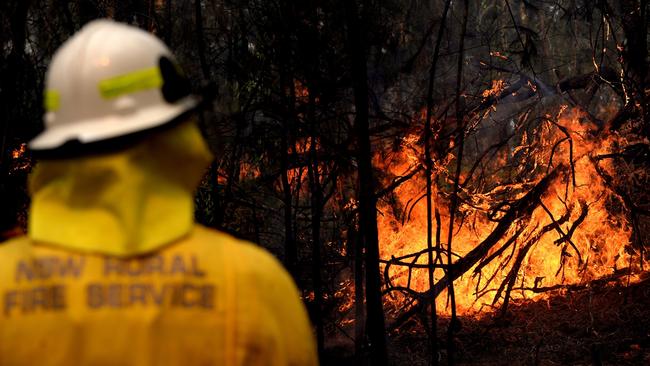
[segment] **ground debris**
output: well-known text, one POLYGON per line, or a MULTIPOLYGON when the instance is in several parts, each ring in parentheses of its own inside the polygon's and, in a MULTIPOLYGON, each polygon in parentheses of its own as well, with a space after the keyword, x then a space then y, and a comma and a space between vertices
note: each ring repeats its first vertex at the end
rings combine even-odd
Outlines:
MULTIPOLYGON (((552 294, 546 299, 536 301, 526 300, 513 301, 507 313, 502 317, 498 311, 479 318, 462 318, 463 327, 455 336, 457 365, 650 365, 650 277, 629 286, 623 279, 614 284, 594 286, 581 289, 563 289, 552 294)), ((419 322, 411 322, 391 338, 392 352, 399 364, 425 364, 429 355, 426 336, 419 322)), ((445 332, 448 320, 440 319, 439 344, 444 347, 445 332)), ((441 354, 444 365, 445 349, 441 349, 441 354)))

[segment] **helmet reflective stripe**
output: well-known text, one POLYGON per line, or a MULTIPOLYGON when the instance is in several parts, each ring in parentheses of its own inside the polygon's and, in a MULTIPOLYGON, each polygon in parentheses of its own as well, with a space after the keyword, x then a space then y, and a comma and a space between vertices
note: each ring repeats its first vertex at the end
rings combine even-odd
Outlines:
POLYGON ((101 96, 106 99, 112 99, 127 94, 149 89, 159 88, 163 85, 163 81, 159 67, 150 68, 136 71, 115 77, 103 80, 98 85, 101 96))
POLYGON ((47 90, 44 95, 44 107, 46 111, 55 111, 59 109, 60 105, 60 97, 59 93, 55 90, 47 90))

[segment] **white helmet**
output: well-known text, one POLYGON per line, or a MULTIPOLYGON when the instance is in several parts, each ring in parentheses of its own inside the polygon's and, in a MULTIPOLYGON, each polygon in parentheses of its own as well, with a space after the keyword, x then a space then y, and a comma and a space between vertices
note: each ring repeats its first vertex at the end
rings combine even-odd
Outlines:
POLYGON ((197 106, 197 99, 190 95, 189 83, 177 72, 170 50, 156 37, 140 29, 108 20, 96 20, 86 25, 55 53, 47 73, 45 96, 45 130, 28 144, 32 150, 55 150, 69 143, 88 144, 127 135, 164 125, 197 106))

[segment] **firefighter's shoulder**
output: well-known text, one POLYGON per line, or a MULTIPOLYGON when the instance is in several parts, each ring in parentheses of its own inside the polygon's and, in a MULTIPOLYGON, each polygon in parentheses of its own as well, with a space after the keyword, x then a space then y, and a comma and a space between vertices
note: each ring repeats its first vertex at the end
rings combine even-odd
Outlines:
POLYGON ((223 265, 230 268, 225 270, 234 285, 235 301, 238 315, 238 332, 243 342, 262 357, 270 357, 279 361, 277 364, 292 365, 318 365, 314 340, 306 310, 300 298, 299 292, 292 278, 279 261, 269 252, 258 245, 207 228, 196 227, 192 236, 200 240, 202 246, 219 247, 223 256, 223 265))
POLYGON ((14 270, 15 264, 28 257, 31 249, 30 240, 25 236, 20 236, 9 239, 0 245, 0 288, 9 283, 14 276, 14 270))
POLYGON ((195 225, 192 235, 195 245, 202 247, 199 251, 219 250, 224 257, 224 262, 232 266, 240 282, 242 276, 247 277, 251 281, 257 280, 260 283, 266 283, 272 287, 283 286, 288 287, 287 290, 295 291, 295 287, 288 273, 280 262, 268 251, 264 248, 248 241, 236 238, 229 234, 199 225, 195 225))
POLYGON ((0 265, 17 260, 22 258, 29 253, 31 247, 31 243, 30 239, 26 236, 22 235, 11 238, 4 242, 0 246, 0 265))

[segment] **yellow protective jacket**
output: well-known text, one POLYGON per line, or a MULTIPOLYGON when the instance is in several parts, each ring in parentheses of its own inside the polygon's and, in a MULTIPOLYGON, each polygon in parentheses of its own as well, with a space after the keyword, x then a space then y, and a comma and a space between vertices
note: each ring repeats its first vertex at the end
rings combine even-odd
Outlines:
POLYGON ((38 165, 31 179, 32 203, 28 236, 14 239, 0 246, 0 365, 316 365, 317 361, 312 332, 296 287, 278 261, 259 247, 192 223, 192 192, 209 155, 195 125, 186 123, 155 135, 150 139, 122 152, 67 160, 45 161, 38 165))

